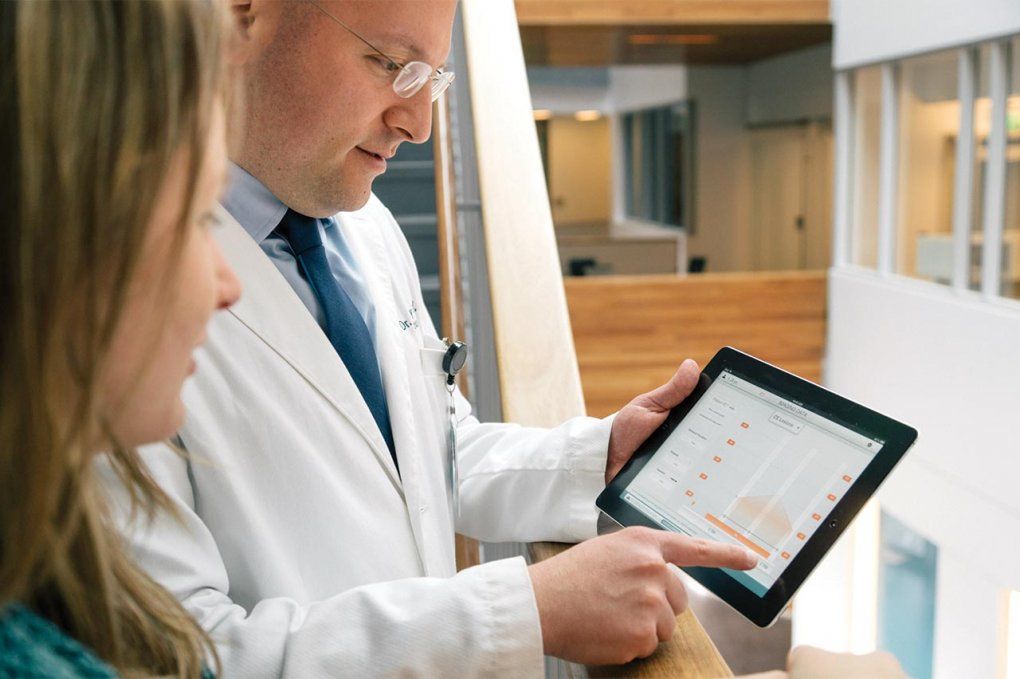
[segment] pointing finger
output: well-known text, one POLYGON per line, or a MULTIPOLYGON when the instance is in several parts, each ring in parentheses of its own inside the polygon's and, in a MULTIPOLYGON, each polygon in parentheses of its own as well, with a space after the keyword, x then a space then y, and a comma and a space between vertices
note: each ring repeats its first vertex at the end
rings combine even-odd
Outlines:
POLYGON ((671 573, 667 580, 666 587, 666 597, 675 615, 679 615, 685 611, 688 605, 688 595, 678 573, 671 570, 671 573))
POLYGON ((663 557, 667 561, 679 566, 725 567, 740 570, 752 569, 757 563, 758 558, 749 551, 736 545, 694 538, 663 532, 659 539, 663 557))

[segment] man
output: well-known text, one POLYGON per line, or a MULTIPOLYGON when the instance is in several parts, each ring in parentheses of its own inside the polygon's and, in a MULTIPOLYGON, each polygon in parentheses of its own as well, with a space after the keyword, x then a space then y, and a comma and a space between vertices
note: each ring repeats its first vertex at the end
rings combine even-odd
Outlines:
POLYGON ((432 96, 450 80, 439 67, 448 55, 455 0, 327 1, 292 3, 234 0, 243 39, 238 58, 246 109, 219 241, 245 287, 242 301, 212 324, 199 369, 185 396, 189 420, 179 436, 191 459, 183 460, 164 447, 145 451, 152 473, 176 504, 182 523, 165 516, 129 534, 139 560, 199 619, 218 644, 227 676, 432 675, 436 676, 541 675, 543 652, 586 663, 622 662, 649 653, 672 632, 687 595, 666 563, 750 568, 755 559, 743 549, 650 530, 630 530, 594 539, 529 569, 521 558, 498 561, 455 573, 453 529, 485 540, 581 540, 595 536, 597 492, 694 386, 699 370, 686 361, 668 384, 636 399, 610 420, 578 418, 550 431, 478 422, 457 393, 461 514, 455 521, 448 503, 444 350, 427 317, 410 251, 391 215, 371 193, 371 184, 402 142, 423 143, 430 133, 432 96))

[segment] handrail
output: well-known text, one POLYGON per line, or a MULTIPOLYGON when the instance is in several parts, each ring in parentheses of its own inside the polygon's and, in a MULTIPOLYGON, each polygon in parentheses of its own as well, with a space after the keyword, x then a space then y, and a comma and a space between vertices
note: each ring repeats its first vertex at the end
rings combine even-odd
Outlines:
MULTIPOLYGON (((461 338, 465 337, 465 323, 460 280, 458 228, 452 141, 451 135, 449 101, 444 94, 433 104, 433 154, 435 173, 441 314, 440 330, 444 337, 461 338)), ((476 540, 457 534, 455 539, 456 561, 459 570, 480 564, 479 546, 476 540)), ((457 376, 458 387, 465 396, 469 396, 467 375, 470 365, 457 376)))
MULTIPOLYGON (((531 107, 521 44, 512 0, 463 0, 462 5, 480 188, 503 415, 505 420, 532 426, 550 426, 586 413, 546 188, 531 107), (542 363, 541 370, 534 369, 537 356, 542 363)), ((611 668, 591 668, 592 675, 698 677, 733 676, 691 612, 678 617, 678 635, 647 660, 611 668)), ((533 559, 544 559, 569 547, 544 543, 529 546, 533 559)))

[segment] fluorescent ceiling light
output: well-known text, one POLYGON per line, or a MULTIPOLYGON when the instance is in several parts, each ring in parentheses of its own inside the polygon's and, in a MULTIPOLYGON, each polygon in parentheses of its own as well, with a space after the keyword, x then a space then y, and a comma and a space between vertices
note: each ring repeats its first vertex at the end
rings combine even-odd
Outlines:
POLYGON ((583 110, 575 112, 574 116, 577 121, 586 122, 598 120, 602 115, 600 111, 596 110, 583 110))

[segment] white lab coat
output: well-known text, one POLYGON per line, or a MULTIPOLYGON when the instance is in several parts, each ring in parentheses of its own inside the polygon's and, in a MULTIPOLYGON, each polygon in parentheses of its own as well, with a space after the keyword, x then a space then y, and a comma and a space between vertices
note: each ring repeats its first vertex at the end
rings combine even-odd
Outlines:
MULTIPOLYGON (((521 558, 492 562, 456 574, 453 530, 446 486, 446 395, 440 363, 445 347, 436 336, 425 309, 411 252, 390 212, 373 196, 365 209, 337 217, 357 257, 377 311, 377 347, 399 461, 399 476, 383 439, 355 385, 315 320, 258 245, 224 210, 218 238, 244 286, 240 303, 213 319, 196 375, 185 388, 187 421, 180 435, 191 461, 180 458, 163 445, 142 450, 154 476, 175 502, 184 523, 160 515, 149 527, 136 522, 125 531, 141 564, 184 603, 216 640, 227 677, 404 676, 541 676, 543 665, 540 625, 525 562, 521 558)), ((594 500, 603 485, 610 421, 579 417, 551 430, 479 423, 458 393, 457 402, 462 515, 455 528, 464 534, 490 541, 581 540, 596 533, 594 500)), ((121 509, 125 495, 106 469, 104 474, 121 509)))

